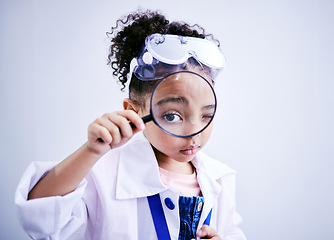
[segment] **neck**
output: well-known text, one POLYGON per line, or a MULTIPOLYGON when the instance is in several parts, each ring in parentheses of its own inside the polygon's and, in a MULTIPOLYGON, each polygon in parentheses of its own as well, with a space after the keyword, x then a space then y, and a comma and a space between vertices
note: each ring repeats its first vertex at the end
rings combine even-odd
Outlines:
POLYGON ((158 163, 159 167, 164 169, 168 171, 180 174, 190 175, 194 173, 194 168, 191 162, 180 162, 173 159, 165 155, 159 151, 154 148, 153 147, 158 163))

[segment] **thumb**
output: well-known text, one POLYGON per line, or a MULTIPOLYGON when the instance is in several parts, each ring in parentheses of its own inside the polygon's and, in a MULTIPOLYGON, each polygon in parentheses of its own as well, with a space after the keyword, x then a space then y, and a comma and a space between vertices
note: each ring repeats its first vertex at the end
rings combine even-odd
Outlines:
POLYGON ((212 239, 211 238, 219 237, 218 233, 212 228, 207 225, 203 225, 199 231, 197 233, 197 237, 202 238, 204 237, 212 239))

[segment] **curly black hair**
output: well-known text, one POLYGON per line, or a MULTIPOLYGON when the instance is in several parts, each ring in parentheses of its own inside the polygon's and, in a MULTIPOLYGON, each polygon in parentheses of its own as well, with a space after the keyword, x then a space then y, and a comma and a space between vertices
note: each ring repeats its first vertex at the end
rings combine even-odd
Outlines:
MULTIPOLYGON (((108 57, 108 64, 113 68, 113 75, 118 77, 119 82, 123 85, 122 91, 123 90, 128 79, 128 74, 130 70, 130 63, 133 58, 137 56, 147 36, 148 36, 154 33, 179 35, 184 36, 189 36, 201 38, 206 38, 210 36, 213 40, 214 39, 211 34, 206 34, 204 29, 198 25, 190 25, 184 22, 171 22, 164 17, 159 11, 148 10, 144 11, 137 10, 121 18, 116 21, 116 26, 111 28, 111 32, 107 32, 107 34, 111 39, 110 51, 108 57)), ((143 82, 139 80, 133 75, 129 87, 130 99, 133 92, 136 95, 148 93, 152 90, 155 84, 155 81, 151 81, 143 82)))

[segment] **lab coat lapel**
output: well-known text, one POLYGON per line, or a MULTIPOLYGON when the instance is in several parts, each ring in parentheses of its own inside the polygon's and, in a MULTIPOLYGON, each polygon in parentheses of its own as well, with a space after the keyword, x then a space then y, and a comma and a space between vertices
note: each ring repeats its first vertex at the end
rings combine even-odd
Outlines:
POLYGON ((202 226, 210 211, 215 205, 220 194, 221 194, 222 188, 221 184, 219 184, 217 180, 230 173, 234 173, 234 171, 225 165, 222 164, 217 166, 217 162, 200 151, 196 156, 192 162, 196 169, 198 182, 201 189, 202 194, 204 198, 204 203, 199 224, 199 228, 202 226))
MULTIPOLYGON (((142 133, 139 133, 138 136, 126 145, 120 154, 120 159, 118 169, 118 175, 116 185, 116 199, 123 199, 140 198, 154 195, 159 193, 160 195, 161 202, 168 226, 169 231, 172 238, 176 240, 179 232, 178 193, 175 192, 167 188, 161 181, 158 164, 151 146, 142 133), (166 206, 165 201, 166 198, 170 198, 175 205, 175 209, 170 209, 166 206)), ((147 211, 149 212, 148 204, 145 200, 145 206, 147 206, 147 211)))
POLYGON ((116 199, 125 199, 145 197, 153 195, 167 189, 167 187, 163 185, 160 178, 158 165, 152 148, 150 144, 142 133, 138 133, 129 143, 125 145, 120 154, 120 158, 116 187, 116 199))

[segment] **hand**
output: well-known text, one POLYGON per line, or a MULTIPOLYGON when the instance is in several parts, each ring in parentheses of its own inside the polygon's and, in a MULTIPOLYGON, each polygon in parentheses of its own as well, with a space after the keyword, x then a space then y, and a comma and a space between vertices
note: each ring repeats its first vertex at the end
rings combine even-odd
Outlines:
POLYGON ((198 230, 197 235, 197 239, 208 239, 217 240, 221 240, 220 236, 218 234, 215 229, 214 229, 207 225, 204 225, 198 230))
POLYGON ((101 155, 105 153, 109 150, 113 148, 119 147, 125 144, 132 136, 140 131, 144 130, 145 125, 140 116, 135 112, 131 110, 120 111, 111 113, 107 113, 102 116, 89 125, 88 130, 88 136, 87 147, 93 152, 101 155), (132 122, 137 128, 131 128, 130 122, 132 122))

